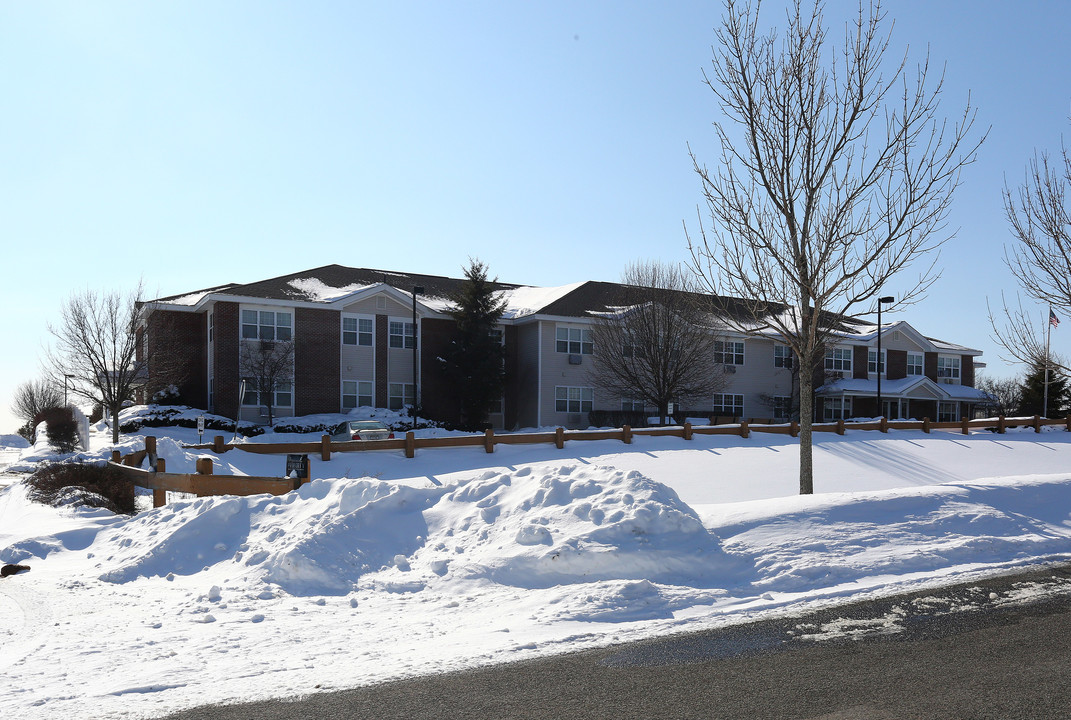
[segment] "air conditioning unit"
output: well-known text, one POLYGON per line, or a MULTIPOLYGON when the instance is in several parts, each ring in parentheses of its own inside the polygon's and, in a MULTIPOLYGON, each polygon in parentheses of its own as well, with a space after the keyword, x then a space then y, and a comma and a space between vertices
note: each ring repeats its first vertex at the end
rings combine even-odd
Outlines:
POLYGON ((568 357, 568 363, 571 365, 582 365, 582 355, 578 354, 570 354, 568 357))
POLYGON ((724 365, 724 368, 725 372, 730 373, 736 373, 737 369, 735 365, 724 365))

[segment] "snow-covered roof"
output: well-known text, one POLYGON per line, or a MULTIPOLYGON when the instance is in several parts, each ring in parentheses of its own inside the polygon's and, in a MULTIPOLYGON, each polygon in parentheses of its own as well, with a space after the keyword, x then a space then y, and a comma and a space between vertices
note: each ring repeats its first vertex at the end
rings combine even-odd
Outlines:
MULTIPOLYGON (((984 402, 992 399, 987 393, 976 388, 963 385, 938 383, 924 376, 910 376, 892 380, 883 379, 881 388, 883 397, 927 398, 937 396, 945 399, 972 402, 984 402)), ((831 395, 876 396, 877 388, 877 379, 845 378, 827 383, 816 390, 816 395, 831 395)))

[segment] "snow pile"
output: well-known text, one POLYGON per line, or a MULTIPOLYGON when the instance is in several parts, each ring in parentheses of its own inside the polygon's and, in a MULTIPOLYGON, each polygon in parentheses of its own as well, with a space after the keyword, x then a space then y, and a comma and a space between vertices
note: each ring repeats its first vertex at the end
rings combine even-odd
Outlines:
POLYGON ((353 294, 374 286, 359 284, 353 284, 341 287, 331 286, 316 278, 300 278, 289 281, 289 285, 293 288, 292 292, 288 291, 292 297, 311 301, 328 302, 353 294))
POLYGON ((0 448, 4 448, 21 449, 29 447, 30 443, 26 439, 19 435, 15 434, 0 434, 0 448))

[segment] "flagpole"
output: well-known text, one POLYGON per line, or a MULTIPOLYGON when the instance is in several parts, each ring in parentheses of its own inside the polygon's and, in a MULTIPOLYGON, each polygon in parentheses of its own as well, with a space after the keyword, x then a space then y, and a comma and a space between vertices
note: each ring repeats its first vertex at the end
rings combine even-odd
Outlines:
POLYGON ((1053 323, 1052 321, 1054 314, 1050 304, 1048 321, 1046 324, 1047 329, 1046 338, 1046 351, 1044 360, 1045 368, 1043 394, 1043 411, 1042 416, 1047 419, 1049 375, 1049 364, 1051 331, 1053 323))

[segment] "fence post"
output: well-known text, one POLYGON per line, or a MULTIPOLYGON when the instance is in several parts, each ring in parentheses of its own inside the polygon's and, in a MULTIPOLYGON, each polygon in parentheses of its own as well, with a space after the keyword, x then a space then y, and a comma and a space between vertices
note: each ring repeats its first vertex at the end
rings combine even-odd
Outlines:
POLYGON ((213 462, 211 458, 203 457, 196 460, 196 471, 198 474, 209 475, 213 474, 213 462))
POLYGON ((564 449, 564 430, 561 426, 555 429, 555 444, 558 449, 564 449))
POLYGON ((118 464, 121 463, 121 456, 120 451, 114 449, 111 453, 111 461, 118 464))
POLYGON ((746 419, 741 419, 740 426, 740 436, 743 438, 748 438, 750 434, 750 431, 748 427, 748 423, 746 419))
POLYGON ((928 417, 924 417, 922 422, 923 426, 922 429, 924 433, 930 433, 930 421, 928 417))
POLYGON ((970 422, 966 416, 961 419, 961 430, 963 435, 969 435, 970 422))
POLYGON ((405 439, 405 457, 411 459, 415 457, 415 437, 413 431, 407 431, 405 439))
POLYGON ((331 457, 331 448, 330 450, 331 437, 324 433, 321 438, 321 461, 330 461, 331 457))
POLYGON ((1033 419, 1033 426, 1036 434, 1041 432, 1040 417, 1039 415, 1035 415, 1033 419))
POLYGON ((686 421, 683 427, 683 439, 688 440, 692 440, 692 427, 691 423, 686 421))
MULTIPOLYGON (((153 507, 156 508, 166 505, 166 491, 161 489, 154 488, 152 492, 153 498, 153 507)), ((166 463, 164 458, 157 458, 155 471, 158 473, 162 473, 166 472, 166 463)))
POLYGON ((213 441, 213 448, 214 452, 218 453, 222 453, 225 449, 224 444, 225 446, 224 437, 221 435, 215 435, 213 441))
POLYGON ((790 424, 790 436, 794 438, 798 438, 799 434, 799 425, 798 421, 794 420, 790 424))
POLYGON ((492 428, 486 428, 485 433, 484 442, 486 453, 491 454, 494 450, 494 434, 492 428))
POLYGON ((998 434, 1005 434, 1006 430, 1006 418, 1004 415, 1000 415, 998 421, 998 426, 997 430, 998 434))
POLYGON ((886 417, 882 416, 880 420, 879 427, 880 432, 884 433, 888 433, 888 421, 886 417))
POLYGON ((1070 414, 1066 416, 1065 424, 1067 431, 1071 431, 1071 414, 1070 414))
POLYGON ((845 424, 843 418, 838 420, 836 427, 836 434, 841 435, 845 435, 845 424))
MULTIPOLYGON (((626 424, 622 426, 622 439, 623 443, 627 444, 631 444, 632 440, 632 430, 630 426, 626 424)), ((1071 428, 1071 416, 1069 416, 1069 428, 1071 428)))
POLYGON ((157 452, 157 440, 155 436, 145 436, 145 448, 147 456, 151 457, 155 457, 157 452))

